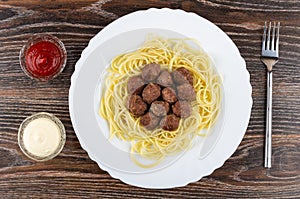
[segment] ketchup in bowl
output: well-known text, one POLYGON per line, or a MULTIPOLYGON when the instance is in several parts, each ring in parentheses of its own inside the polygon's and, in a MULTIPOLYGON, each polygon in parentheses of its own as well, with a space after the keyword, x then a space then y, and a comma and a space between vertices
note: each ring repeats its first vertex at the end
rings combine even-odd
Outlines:
POLYGON ((23 47, 20 52, 20 64, 25 74, 31 78, 36 79, 42 81, 46 81, 52 79, 58 75, 64 68, 66 63, 67 55, 66 50, 62 42, 57 38, 51 35, 47 34, 37 34, 28 40, 28 41, 23 47))

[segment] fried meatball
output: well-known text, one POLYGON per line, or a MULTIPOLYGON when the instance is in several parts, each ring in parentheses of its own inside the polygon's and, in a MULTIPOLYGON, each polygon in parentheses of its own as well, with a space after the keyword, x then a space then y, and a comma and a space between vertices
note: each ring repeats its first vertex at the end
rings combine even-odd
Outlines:
POLYGON ((155 115, 149 112, 144 115, 140 117, 140 124, 146 128, 146 129, 151 130, 152 130, 158 127, 159 125, 160 118, 155 116, 155 115))
POLYGON ((169 131, 173 131, 177 129, 178 128, 180 119, 173 114, 172 114, 165 116, 160 122, 160 127, 161 125, 162 129, 169 131))
POLYGON ((129 96, 127 103, 127 108, 129 109, 130 113, 131 113, 135 116, 138 117, 144 114, 147 109, 147 105, 142 99, 139 95, 134 95, 136 94, 129 96))
POLYGON ((191 106, 189 102, 185 101, 178 101, 173 105, 172 106, 172 110, 175 115, 184 119, 190 116, 191 114, 191 106))
POLYGON ((130 78, 129 79, 127 85, 128 90, 130 94, 139 94, 141 93, 143 89, 145 84, 142 78, 140 77, 142 76, 134 76, 130 78))
POLYGON ((157 79, 157 83, 162 86, 165 87, 169 87, 173 85, 172 75, 171 74, 168 70, 165 70, 161 72, 157 79))
POLYGON ((150 109, 150 110, 154 115, 159 116, 163 116, 167 115, 170 109, 169 105, 170 104, 164 101, 155 101, 151 104, 150 109))
POLYGON ((160 65, 155 63, 150 63, 152 64, 148 64, 143 67, 142 72, 142 77, 145 81, 150 82, 156 80, 156 79, 159 75, 161 71, 161 69, 160 65))
POLYGON ((165 88, 162 91, 162 97, 165 101, 169 103, 173 103, 177 101, 176 93, 175 90, 169 87, 165 88))
POLYGON ((181 84, 188 83, 192 85, 193 85, 193 76, 191 72, 187 69, 183 67, 181 67, 177 69, 173 72, 173 76, 174 80, 177 84, 181 84))
POLYGON ((142 93, 143 100, 149 104, 150 104, 161 96, 161 89, 159 85, 153 83, 149 83, 144 89, 142 93))
POLYGON ((177 88, 177 96, 179 100, 183 100, 192 101, 196 99, 196 94, 194 89, 193 86, 188 83, 180 85, 177 88))

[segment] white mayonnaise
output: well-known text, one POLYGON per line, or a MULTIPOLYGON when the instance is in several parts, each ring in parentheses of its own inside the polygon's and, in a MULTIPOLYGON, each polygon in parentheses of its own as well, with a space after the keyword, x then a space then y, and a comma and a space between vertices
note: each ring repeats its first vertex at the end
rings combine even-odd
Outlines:
POLYGON ((51 120, 47 118, 37 118, 28 123, 28 124, 24 129, 23 135, 23 139, 24 147, 25 147, 27 151, 36 156, 40 157, 44 157, 48 156, 56 151, 60 144, 61 140, 61 132, 58 125, 54 122, 51 120))

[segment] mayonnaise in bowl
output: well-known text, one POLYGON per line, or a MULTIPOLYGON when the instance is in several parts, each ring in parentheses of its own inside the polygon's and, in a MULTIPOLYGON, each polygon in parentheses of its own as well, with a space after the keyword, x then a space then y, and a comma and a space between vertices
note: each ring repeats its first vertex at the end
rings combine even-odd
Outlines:
POLYGON ((21 149, 25 155, 34 160, 39 161, 45 161, 53 158, 60 153, 64 146, 66 138, 66 135, 64 126, 60 120, 52 114, 42 112, 33 115, 25 119, 20 126, 18 136, 18 142, 21 149))

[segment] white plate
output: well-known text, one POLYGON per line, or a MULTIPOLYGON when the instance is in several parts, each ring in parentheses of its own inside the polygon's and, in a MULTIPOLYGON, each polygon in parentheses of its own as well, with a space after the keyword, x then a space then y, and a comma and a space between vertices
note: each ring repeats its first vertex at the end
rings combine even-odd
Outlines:
POLYGON ((222 165, 234 152, 244 136, 250 116, 252 104, 251 94, 252 90, 249 80, 249 74, 237 48, 227 35, 215 25, 198 15, 180 10, 162 9, 151 9, 135 12, 120 18, 109 25, 97 34, 90 42, 87 48, 82 52, 82 56, 76 64, 75 71, 72 77, 69 95, 69 106, 72 124, 82 147, 87 151, 91 159, 97 162, 100 167, 108 172, 111 176, 131 185, 148 188, 167 188, 183 186, 190 182, 194 182, 211 173, 222 165), (206 149, 204 154, 200 154, 199 148, 195 147, 181 156, 179 160, 171 158, 158 167, 148 170, 142 169, 133 164, 125 150, 121 150, 106 139, 108 130, 106 126, 97 113, 99 105, 99 93, 102 73, 113 57, 123 52, 137 48, 149 32, 169 36, 178 36, 191 37, 198 40, 206 52, 210 55, 214 62, 217 70, 223 78, 224 102, 222 110, 224 114, 219 121, 219 125, 215 129, 217 133, 212 133, 209 143, 216 146, 206 149))

